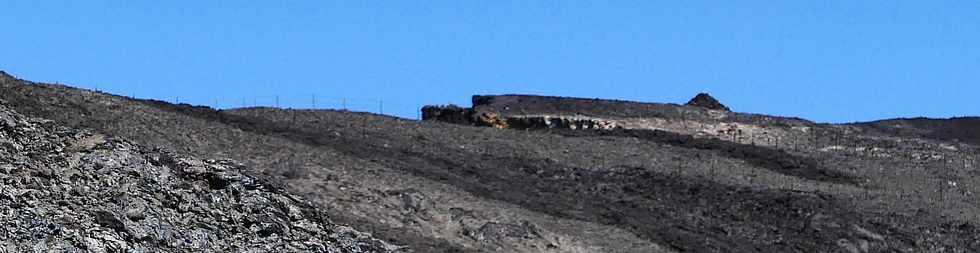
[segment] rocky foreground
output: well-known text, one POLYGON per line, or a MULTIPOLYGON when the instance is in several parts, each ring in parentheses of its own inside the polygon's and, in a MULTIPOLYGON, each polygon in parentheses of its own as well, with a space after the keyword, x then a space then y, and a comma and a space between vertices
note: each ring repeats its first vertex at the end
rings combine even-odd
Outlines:
POLYGON ((347 252, 390 252, 399 250, 393 246, 347 227, 332 224, 323 214, 298 198, 259 178, 244 174, 242 166, 230 160, 202 160, 180 156, 165 150, 150 150, 127 141, 58 126, 49 121, 25 117, 0 104, 0 225, 0 252, 347 252))

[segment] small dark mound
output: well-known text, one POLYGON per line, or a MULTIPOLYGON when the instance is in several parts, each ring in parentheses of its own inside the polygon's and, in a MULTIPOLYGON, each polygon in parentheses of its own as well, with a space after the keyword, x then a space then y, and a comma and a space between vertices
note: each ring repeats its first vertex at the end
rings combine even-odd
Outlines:
POLYGON ((710 95, 706 93, 700 93, 690 100, 686 105, 700 107, 709 109, 716 110, 730 111, 730 109, 721 103, 710 95))

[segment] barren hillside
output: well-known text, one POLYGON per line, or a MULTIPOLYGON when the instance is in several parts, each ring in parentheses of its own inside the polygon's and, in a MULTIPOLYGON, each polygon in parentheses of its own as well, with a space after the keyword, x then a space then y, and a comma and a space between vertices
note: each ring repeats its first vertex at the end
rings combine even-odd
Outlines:
POLYGON ((975 223, 978 213, 976 192, 980 184, 975 178, 977 153, 974 144, 886 132, 859 125, 825 125, 798 119, 739 113, 692 106, 530 96, 476 96, 473 110, 456 110, 455 124, 432 121, 418 122, 376 115, 341 111, 258 108, 223 110, 133 99, 54 85, 38 84, 1 76, 2 98, 18 111, 71 126, 91 128, 107 135, 128 138, 145 145, 167 147, 189 155, 237 159, 324 209, 330 218, 419 252, 474 251, 548 252, 968 252, 980 250, 975 223))
POLYGON ((923 138, 934 139, 949 142, 965 142, 980 146, 980 117, 961 117, 963 118, 941 119, 918 118, 906 119, 896 119, 854 124, 862 127, 869 128, 874 131, 879 131, 885 135, 889 135, 902 136, 910 138, 923 138))

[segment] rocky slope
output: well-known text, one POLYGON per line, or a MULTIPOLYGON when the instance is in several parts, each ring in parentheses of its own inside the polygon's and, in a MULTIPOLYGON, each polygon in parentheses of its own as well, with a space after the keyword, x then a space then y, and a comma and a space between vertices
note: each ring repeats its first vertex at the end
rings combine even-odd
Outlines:
MULTIPOLYGON (((856 211, 872 215, 908 217, 911 222, 904 224, 894 223, 899 227, 909 225, 930 231, 930 224, 961 224, 945 226, 967 229, 952 234, 968 235, 980 214, 980 200, 974 192, 980 191, 980 182, 977 178, 980 155, 975 140, 974 118, 961 118, 945 120, 904 119, 840 125, 819 124, 799 119, 732 112, 715 100, 700 94, 685 106, 667 104, 520 95, 474 96, 472 108, 460 109, 471 117, 465 121, 446 121, 440 118, 426 118, 449 123, 543 132, 576 138, 616 137, 634 138, 672 146, 711 151, 789 176, 813 180, 852 184, 856 188, 844 189, 834 187, 819 189, 795 183, 788 187, 777 181, 762 184, 764 188, 780 188, 827 194, 848 203, 856 211)), ((977 246, 975 237, 969 236, 960 240, 968 248, 977 246)), ((427 107, 438 112, 440 107, 427 107)), ((454 111, 441 111, 443 115, 454 111)))
POLYGON ((85 131, 61 127, 53 122, 25 117, 0 104, 0 225, 0 251, 7 252, 245 252, 390 252, 397 248, 350 228, 332 224, 323 213, 298 198, 267 182, 244 173, 241 165, 227 160, 198 160, 158 149, 146 149, 127 141, 85 131))
MULTIPOLYGON (((816 124, 804 120, 729 112, 689 106, 531 96, 478 96, 475 110, 464 109, 488 126, 523 129, 495 129, 437 122, 417 122, 376 115, 340 111, 257 108, 222 110, 132 99, 53 85, 36 84, 12 78, 0 79, 4 89, 0 95, 23 112, 52 119, 66 125, 91 127, 107 134, 202 156, 235 158, 286 185, 290 191, 302 195, 330 214, 331 218, 421 252, 482 251, 517 252, 977 252, 975 184, 968 176, 974 165, 966 159, 976 154, 973 146, 868 132, 862 127, 816 124), (945 161, 963 165, 937 174, 935 168, 945 161), (937 183, 954 177, 957 188, 939 188, 937 183), (717 131, 734 125, 734 132, 717 131), (609 127, 594 119, 616 123, 609 127), (537 127, 547 121, 555 127, 537 127)), ((468 119, 445 114, 449 120, 468 119)))
MULTIPOLYGON (((299 115, 300 111, 275 111, 278 122, 241 116, 229 111, 218 111, 208 108, 132 99, 57 85, 39 84, 12 78, 0 78, 0 96, 11 99, 11 105, 23 112, 55 120, 62 124, 97 129, 105 134, 130 138, 146 145, 168 147, 181 153, 212 157, 232 158, 244 162, 255 173, 277 177, 290 191, 302 195, 327 212, 333 220, 364 230, 393 243, 420 252, 668 252, 661 246, 618 227, 587 221, 556 217, 509 202, 471 192, 466 189, 478 185, 479 179, 470 177, 467 181, 452 181, 446 164, 420 161, 417 156, 385 148, 397 144, 404 149, 413 145, 410 141, 386 140, 388 136, 419 138, 417 134, 404 134, 398 132, 417 128, 417 123, 385 117, 344 112, 327 112, 322 120, 299 115), (313 131, 297 131, 287 128, 301 121, 305 124, 327 126, 332 128, 313 131)), ((432 138, 454 137, 439 132, 440 127, 425 129, 432 138)), ((430 144, 422 144, 433 153, 444 148, 430 144)), ((321 115, 319 110, 306 115, 321 115)))

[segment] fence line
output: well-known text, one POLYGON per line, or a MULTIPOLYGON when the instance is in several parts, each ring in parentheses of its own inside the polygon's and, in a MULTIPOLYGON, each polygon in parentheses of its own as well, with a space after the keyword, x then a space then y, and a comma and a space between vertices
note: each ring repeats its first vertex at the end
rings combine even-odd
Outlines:
POLYGON ((268 107, 284 109, 324 109, 374 113, 410 119, 421 120, 420 104, 410 104, 377 98, 334 96, 328 96, 319 94, 297 95, 286 96, 282 95, 265 95, 234 97, 224 96, 215 96, 210 99, 199 99, 189 99, 185 96, 177 96, 167 99, 163 99, 156 97, 140 97, 133 93, 129 93, 129 98, 159 100, 175 104, 187 104, 207 106, 217 109, 225 109, 259 107, 268 107))
POLYGON ((321 93, 315 93, 301 94, 297 93, 287 94, 272 94, 237 96, 215 96, 210 99, 189 99, 185 96, 176 95, 170 98, 154 97, 142 97, 134 92, 122 92, 102 90, 99 85, 69 85, 59 81, 51 82, 56 85, 65 85, 100 93, 105 93, 137 99, 147 99, 163 101, 175 104, 187 104, 211 107, 217 109, 227 109, 257 107, 268 107, 284 109, 317 109, 342 110, 356 112, 367 112, 409 119, 421 120, 421 109, 424 104, 410 104, 374 97, 348 96, 325 95, 321 93), (386 110, 390 114, 385 114, 386 110))

